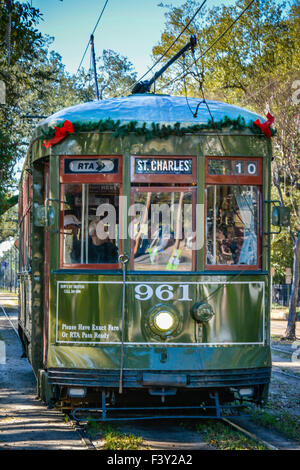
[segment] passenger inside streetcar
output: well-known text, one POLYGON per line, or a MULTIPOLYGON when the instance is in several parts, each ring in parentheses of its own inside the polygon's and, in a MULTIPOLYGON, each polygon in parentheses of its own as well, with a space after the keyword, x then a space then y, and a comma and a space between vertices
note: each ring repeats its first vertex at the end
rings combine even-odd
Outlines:
POLYGON ((77 217, 73 214, 66 214, 64 217, 64 244, 65 248, 64 253, 64 263, 68 264, 80 263, 80 255, 81 249, 79 237, 79 230, 81 225, 77 217))
POLYGON ((119 204, 119 185, 115 184, 100 185, 98 184, 65 184, 63 188, 64 194, 64 216, 65 220, 63 234, 63 256, 64 264, 118 264, 119 204))

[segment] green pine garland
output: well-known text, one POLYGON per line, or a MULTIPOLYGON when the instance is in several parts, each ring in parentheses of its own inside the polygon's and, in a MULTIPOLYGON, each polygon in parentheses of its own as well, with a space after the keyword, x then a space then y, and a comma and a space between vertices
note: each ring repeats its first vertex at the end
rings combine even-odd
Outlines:
MULTIPOLYGON (((172 125, 166 125, 153 122, 151 128, 147 127, 147 123, 144 122, 142 126, 138 126, 138 121, 131 121, 125 124, 121 124, 121 120, 115 121, 109 118, 105 120, 100 120, 97 122, 82 123, 78 121, 72 123, 73 125, 75 134, 82 132, 112 132, 114 137, 118 137, 122 138, 127 136, 132 133, 141 137, 145 137, 146 141, 154 138, 158 138, 162 139, 167 138, 172 135, 177 136, 182 136, 188 134, 194 134, 204 130, 216 130, 220 131, 225 128, 235 131, 249 129, 252 133, 257 135, 262 134, 261 130, 251 120, 247 125, 244 118, 240 116, 235 119, 230 119, 227 115, 221 120, 216 122, 211 119, 205 124, 197 124, 183 128, 179 122, 172 125)), ((41 129, 43 135, 39 138, 48 140, 54 137, 55 133, 55 128, 50 128, 46 130, 41 129)), ((271 128, 271 135, 275 135, 276 131, 271 128)), ((62 127, 64 123, 62 122, 55 127, 62 127)))

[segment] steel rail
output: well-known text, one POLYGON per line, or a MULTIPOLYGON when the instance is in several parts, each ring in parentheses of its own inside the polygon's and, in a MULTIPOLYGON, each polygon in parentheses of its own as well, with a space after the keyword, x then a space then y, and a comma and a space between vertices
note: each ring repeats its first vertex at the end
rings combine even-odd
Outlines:
POLYGON ((21 340, 19 336, 18 332, 14 325, 9 316, 2 305, 0 305, 0 307, 2 310, 5 316, 11 325, 19 340, 21 343, 21 340))
POLYGON ((274 370, 274 366, 272 369, 272 373, 275 374, 285 375, 286 376, 296 380, 300 380, 300 374, 299 376, 294 374, 289 374, 291 373, 280 370, 274 370))
POLYGON ((257 435, 250 432, 239 425, 231 421, 230 419, 226 418, 222 418, 222 421, 249 437, 259 442, 269 449, 270 450, 279 450, 278 448, 269 443, 262 439, 257 435))
POLYGON ((73 428, 79 435, 81 439, 81 440, 87 448, 89 450, 97 450, 97 449, 92 440, 87 433, 84 427, 75 421, 70 415, 71 414, 67 414, 68 417, 70 421, 69 422, 70 424, 73 428))
POLYGON ((271 345, 271 349, 277 352, 280 352, 288 355, 292 355, 294 351, 291 351, 293 352, 284 349, 272 346, 271 345))

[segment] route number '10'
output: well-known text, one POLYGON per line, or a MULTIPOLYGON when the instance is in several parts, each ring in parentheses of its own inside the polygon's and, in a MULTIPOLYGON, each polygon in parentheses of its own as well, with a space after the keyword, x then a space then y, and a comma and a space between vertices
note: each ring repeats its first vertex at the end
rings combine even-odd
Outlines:
MULTIPOLYGON (((169 284, 158 285, 155 289, 155 295, 159 300, 166 301, 173 300, 175 292, 174 291, 174 286, 169 284)), ((135 287, 135 298, 142 301, 148 300, 152 297, 154 293, 154 289, 150 285, 146 284, 140 284, 135 287)), ((189 285, 187 284, 176 286, 176 300, 181 301, 189 301, 193 300, 189 297, 189 285)))
MULTIPOLYGON (((247 162, 246 167, 246 173, 249 175, 256 175, 257 173, 257 167, 256 162, 247 162)), ((236 162, 235 165, 235 173, 240 175, 244 174, 244 162, 236 162)))

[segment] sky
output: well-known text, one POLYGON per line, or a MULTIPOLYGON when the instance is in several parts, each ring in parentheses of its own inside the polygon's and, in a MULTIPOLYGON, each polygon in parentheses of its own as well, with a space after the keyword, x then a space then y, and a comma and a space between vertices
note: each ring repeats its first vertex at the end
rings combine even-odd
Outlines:
MULTIPOLYGON (((162 0, 109 0, 100 22, 94 35, 94 39, 96 55, 101 55, 103 49, 111 49, 129 58, 140 77, 151 65, 151 55, 152 47, 158 43, 164 28, 166 8, 158 7, 162 0)), ((106 0, 29 0, 33 7, 38 8, 43 15, 44 20, 39 23, 38 28, 43 34, 47 34, 55 38, 52 48, 60 54, 68 72, 72 73, 76 72, 94 27, 106 0)), ((233 4, 234 0, 208 0, 205 6, 210 7, 222 4, 233 4)), ((184 0, 166 0, 165 3, 177 6, 184 4, 184 0)), ((82 65, 88 68, 90 59, 89 50, 82 65)))

